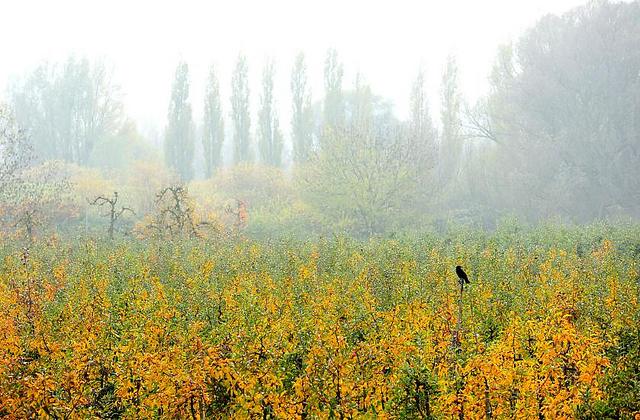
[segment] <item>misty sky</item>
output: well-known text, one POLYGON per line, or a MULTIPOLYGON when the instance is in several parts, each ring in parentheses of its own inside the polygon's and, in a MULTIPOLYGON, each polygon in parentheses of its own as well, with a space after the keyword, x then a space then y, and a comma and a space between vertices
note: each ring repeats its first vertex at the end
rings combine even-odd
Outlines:
POLYGON ((180 58, 190 64, 194 118, 200 120, 203 85, 209 63, 218 63, 225 116, 229 111, 230 72, 240 50, 248 56, 249 61, 254 114, 257 105, 260 71, 265 57, 272 56, 277 62, 276 97, 282 116, 287 115, 290 107, 289 76, 292 60, 298 50, 305 50, 315 99, 321 94, 323 62, 327 48, 336 47, 345 66, 345 87, 352 85, 356 73, 360 70, 375 92, 394 100, 397 115, 405 117, 410 86, 420 65, 427 71, 429 93, 434 103, 438 100, 440 75, 447 54, 452 53, 458 56, 462 90, 473 100, 487 88, 486 78, 498 45, 513 39, 545 13, 560 13, 585 2, 581 0, 548 0, 526 1, 507 0, 463 1, 377 1, 315 0, 226 1, 40 0, 2 0, 2 15, 0 19, 0 90, 4 96, 9 78, 31 69, 43 60, 62 60, 72 53, 102 59, 113 66, 116 80, 123 92, 127 113, 140 122, 143 129, 151 125, 164 126, 174 69, 180 58))

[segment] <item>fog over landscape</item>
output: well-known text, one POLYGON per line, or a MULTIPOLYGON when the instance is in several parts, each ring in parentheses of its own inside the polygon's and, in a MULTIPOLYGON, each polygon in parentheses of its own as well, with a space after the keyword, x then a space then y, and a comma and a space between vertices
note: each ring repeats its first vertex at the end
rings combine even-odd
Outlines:
MULTIPOLYGON (((142 223, 157 193, 168 183, 188 187, 201 217, 214 217, 221 225, 234 201, 256 217, 246 232, 306 235, 336 230, 361 237, 418 229, 440 229, 449 222, 494 228, 499 220, 582 222, 638 216, 640 202, 637 176, 638 98, 638 2, 398 2, 274 2, 100 3, 65 1, 56 3, 8 2, 0 34, 5 40, 0 77, 8 127, 21 133, 13 139, 27 146, 5 145, 5 158, 22 164, 10 172, 19 179, 19 167, 29 167, 33 176, 45 176, 32 164, 64 165, 54 171, 68 183, 70 197, 91 201, 99 184, 120 192, 120 198, 145 209, 129 221, 130 226, 142 223), (141 186, 145 170, 156 175, 141 186), (79 187, 78 178, 93 186, 79 187)), ((77 203, 72 207, 84 217, 84 229, 90 228, 91 208, 77 203)), ((71 213, 50 219, 56 225, 74 225, 71 213)), ((13 188, 14 205, 21 190, 13 188)))
POLYGON ((393 100, 396 112, 401 119, 407 116, 410 83, 420 65, 424 66, 432 104, 436 111, 439 105, 437 97, 442 69, 449 54, 455 54, 461 67, 460 88, 471 101, 488 89, 487 80, 499 45, 511 41, 546 13, 561 13, 585 2, 580 0, 504 1, 400 1, 392 4, 382 1, 247 1, 206 1, 162 2, 117 0, 109 2, 64 0, 56 2, 28 0, 5 2, 0 37, 14 42, 4 42, 0 70, 0 87, 3 94, 10 79, 31 70, 43 61, 64 61, 70 54, 103 60, 114 69, 115 82, 122 88, 127 112, 142 124, 163 127, 169 99, 169 89, 177 61, 184 60, 190 65, 195 116, 200 116, 208 66, 213 63, 218 64, 222 95, 226 106, 230 91, 230 78, 234 63, 240 51, 249 57, 252 88, 258 90, 260 72, 265 59, 273 56, 278 66, 276 84, 281 111, 285 116, 290 113, 288 84, 289 70, 297 53, 303 51, 307 56, 312 91, 318 96, 323 91, 322 72, 326 49, 337 48, 345 64, 345 85, 351 85, 357 72, 361 71, 376 93, 393 100))
POLYGON ((0 0, 0 419, 421 419, 640 420, 640 0, 266 1, 0 0))

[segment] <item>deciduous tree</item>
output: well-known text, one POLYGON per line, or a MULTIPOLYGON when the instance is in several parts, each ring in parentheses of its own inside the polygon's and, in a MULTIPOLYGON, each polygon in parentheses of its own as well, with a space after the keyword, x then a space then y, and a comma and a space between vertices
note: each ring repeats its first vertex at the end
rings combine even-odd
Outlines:
POLYGON ((449 184, 455 181, 459 175, 463 150, 461 124, 461 97, 458 85, 458 69, 455 57, 449 56, 447 60, 444 72, 442 77, 441 96, 441 116, 442 130, 440 148, 441 148, 440 159, 440 180, 443 185, 449 184))
POLYGON ((211 177, 217 168, 219 168, 222 162, 222 148, 224 141, 224 122, 221 103, 220 99, 219 84, 215 68, 212 66, 209 72, 209 76, 205 93, 204 115, 202 141, 205 161, 205 173, 206 177, 211 177))
POLYGON ((296 57, 292 71, 290 84, 292 97, 292 118, 291 122, 292 130, 293 152, 293 158, 296 163, 301 163, 307 161, 310 155, 313 144, 313 116, 311 108, 311 93, 307 73, 307 69, 305 61, 305 57, 303 53, 299 53, 296 57))
POLYGON ((250 129, 251 123, 249 110, 250 106, 249 101, 249 97, 250 93, 248 81, 248 66, 246 57, 243 55, 239 55, 232 78, 231 115, 233 121, 234 131, 233 137, 234 141, 234 163, 247 162, 252 160, 251 148, 250 129))
POLYGON ((61 159, 72 163, 88 164, 95 146, 109 137, 116 134, 122 123, 123 112, 119 89, 112 80, 112 73, 103 62, 92 63, 86 58, 70 57, 63 65, 42 64, 26 77, 10 87, 10 94, 19 124, 26 129, 33 143, 35 155, 41 160, 52 159, 61 159))
POLYGON ((263 72, 262 85, 261 106, 259 113, 259 149, 262 162, 269 165, 279 167, 282 163, 283 137, 279 125, 279 121, 273 93, 274 87, 274 63, 270 59, 265 65, 263 72))
POLYGON ((325 95, 324 106, 324 122, 325 128, 329 129, 341 127, 344 122, 344 102, 342 88, 342 81, 344 72, 343 65, 339 60, 337 51, 331 48, 327 53, 325 61, 324 74, 325 95))
POLYGON ((184 62, 180 62, 176 69, 172 90, 168 113, 168 123, 165 134, 165 161, 168 166, 176 170, 183 181, 190 181, 193 177, 194 139, 194 126, 192 118, 192 112, 189 100, 189 76, 188 65, 184 62))
POLYGON ((27 166, 31 160, 31 147, 26 134, 25 130, 19 127, 14 115, 8 106, 0 103, 0 194, 9 185, 18 181, 20 173, 27 166))

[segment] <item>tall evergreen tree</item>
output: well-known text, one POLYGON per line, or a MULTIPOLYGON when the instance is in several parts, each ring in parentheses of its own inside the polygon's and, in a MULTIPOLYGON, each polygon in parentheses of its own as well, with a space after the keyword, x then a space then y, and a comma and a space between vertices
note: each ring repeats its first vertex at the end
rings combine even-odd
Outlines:
POLYGON ((440 167, 441 183, 448 183, 454 180, 457 176, 459 172, 463 149, 462 144, 461 119, 461 97, 458 85, 458 69, 455 57, 449 55, 442 78, 441 95, 441 120, 442 126, 440 167))
POLYGON ((281 166, 282 162, 282 157, 283 139, 280 131, 278 118, 273 94, 274 82, 274 63, 270 59, 265 65, 263 72, 262 85, 261 107, 259 113, 259 144, 260 156, 263 163, 275 166, 281 166))
POLYGON ((250 125, 249 100, 248 69, 247 58, 241 54, 238 58, 232 79, 232 91, 231 100, 232 110, 231 114, 234 126, 234 160, 236 163, 252 161, 250 146, 250 125))
POLYGON ((325 90, 324 115, 324 121, 325 127, 332 127, 334 128, 342 126, 344 122, 344 104, 342 88, 342 81, 344 72, 342 63, 339 62, 337 51, 334 49, 330 49, 327 54, 325 62, 324 74, 325 90))
POLYGON ((222 157, 221 153, 224 140, 224 123, 220 98, 219 84, 215 68, 212 66, 209 73, 209 77, 205 93, 203 132, 202 140, 205 162, 205 173, 207 177, 211 177, 217 168, 221 165, 222 157))
POLYGON ((307 71, 304 53, 299 53, 296 58, 292 71, 290 85, 292 97, 292 118, 291 122, 292 128, 293 152, 293 158, 296 163, 301 163, 308 160, 312 147, 313 116, 311 110, 311 94, 307 75, 307 71))
POLYGON ((189 101, 189 84, 188 65, 184 62, 180 62, 176 68, 168 114, 168 123, 165 134, 165 161, 168 166, 175 169, 183 181, 190 181, 193 177, 194 141, 194 126, 192 118, 192 110, 189 101))

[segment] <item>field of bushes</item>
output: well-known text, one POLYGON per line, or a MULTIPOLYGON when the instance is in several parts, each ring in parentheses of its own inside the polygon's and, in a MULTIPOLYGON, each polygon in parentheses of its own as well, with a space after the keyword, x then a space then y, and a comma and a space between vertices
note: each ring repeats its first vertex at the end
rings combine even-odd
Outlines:
POLYGON ((13 418, 466 418, 640 418, 640 227, 634 225, 522 228, 511 224, 490 232, 462 228, 445 234, 360 241, 338 236, 310 241, 234 238, 147 241, 55 237, 43 238, 26 250, 5 239, 0 244, 0 417, 13 418), (463 265, 472 282, 461 292, 454 266, 463 265))

